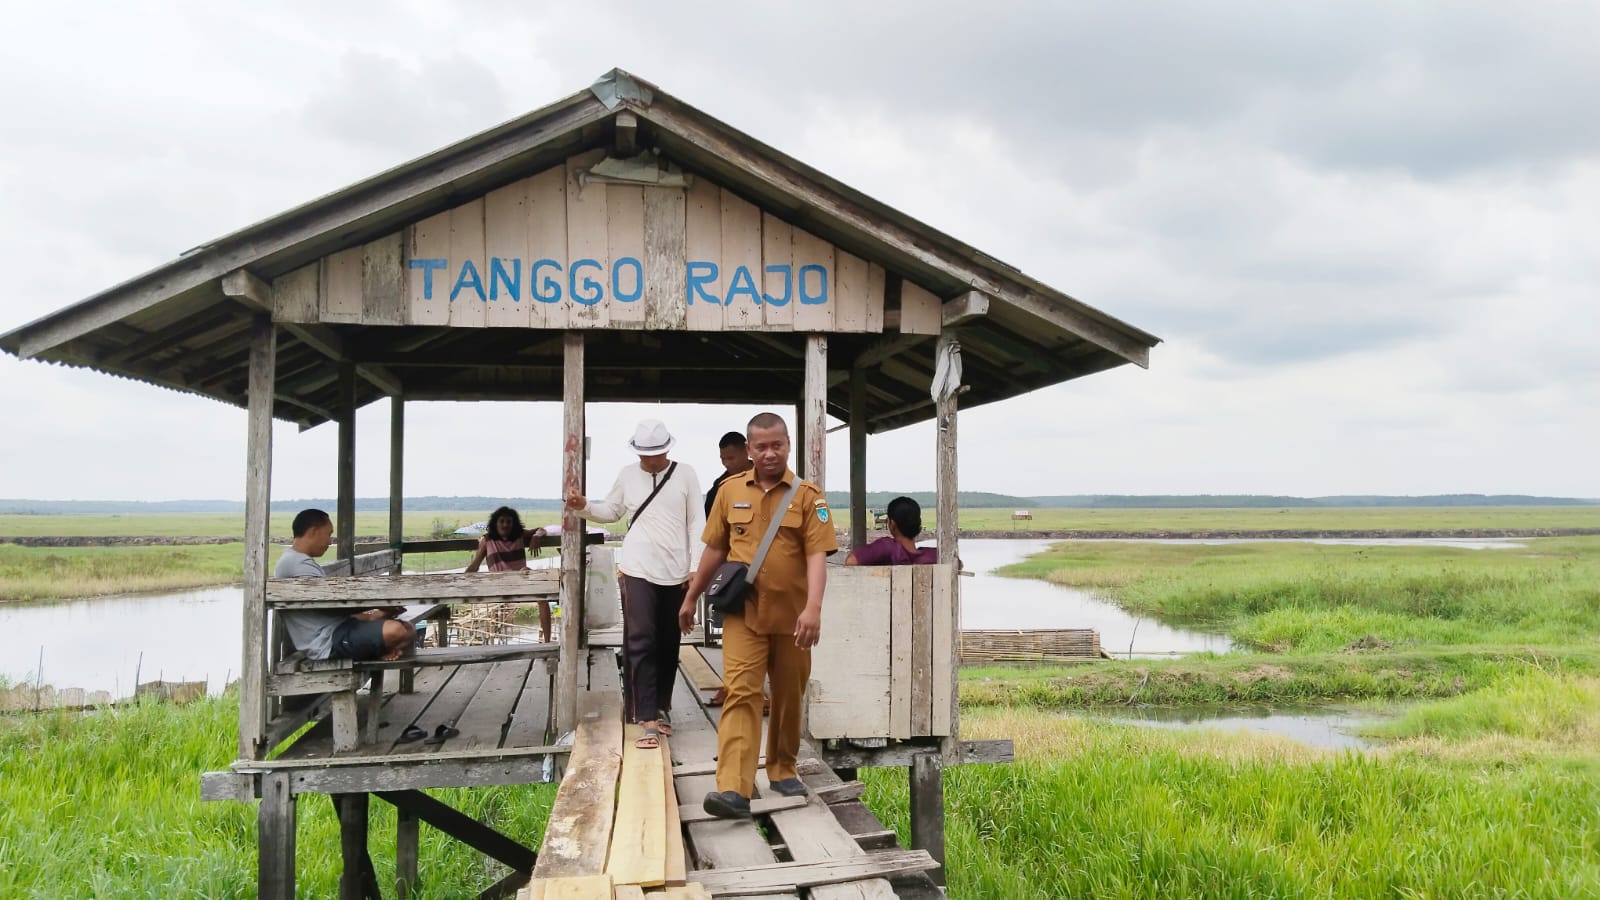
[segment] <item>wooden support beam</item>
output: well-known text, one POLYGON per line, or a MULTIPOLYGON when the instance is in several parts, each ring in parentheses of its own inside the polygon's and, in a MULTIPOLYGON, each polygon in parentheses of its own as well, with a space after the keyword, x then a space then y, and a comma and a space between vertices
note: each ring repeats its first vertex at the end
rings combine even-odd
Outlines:
POLYGON ((416 817, 495 860, 524 873, 531 873, 537 859, 537 853, 519 842, 419 790, 379 791, 374 794, 399 809, 406 810, 416 817))
POLYGON ((987 315, 990 302, 988 295, 978 291, 968 291, 944 303, 942 307, 942 324, 944 329, 949 329, 970 319, 987 315))
POLYGON ((944 799, 942 777, 942 759, 936 754, 929 753, 917 756, 910 767, 910 799, 911 848, 925 850, 941 866, 930 875, 940 886, 945 883, 944 799))
POLYGON ((420 887, 418 875, 419 829, 420 820, 414 812, 408 809, 397 809, 396 844, 396 895, 399 900, 408 900, 420 887))
POLYGON ((893 335, 880 338, 870 345, 855 357, 853 365, 858 368, 869 368, 880 364, 904 351, 923 343, 929 338, 925 335, 893 335))
POLYGON ((621 111, 614 118, 615 134, 615 140, 614 145, 617 155, 622 158, 632 157, 638 153, 638 119, 633 113, 626 111, 621 111))
MULTIPOLYGON (((257 312, 271 313, 273 306, 271 286, 247 270, 237 269, 224 275, 221 284, 224 295, 257 312)), ((326 325, 297 323, 286 323, 282 326, 295 337, 334 362, 345 361, 347 357, 345 344, 336 331, 326 325)), ((400 381, 391 373, 376 365, 363 364, 357 366, 357 374, 390 396, 400 396, 402 392, 400 381)))
POLYGON ((262 777, 261 786, 262 796, 258 811, 258 897, 264 900, 295 900, 295 879, 296 799, 290 788, 288 775, 279 773, 272 773, 262 777))
POLYGON ((827 335, 811 334, 806 336, 805 357, 805 388, 803 404, 804 465, 803 476, 825 490, 826 484, 827 394, 827 335))
POLYGON ((338 365, 338 403, 337 490, 335 531, 338 559, 351 559, 354 555, 355 533, 355 468, 356 438, 355 430, 356 400, 355 368, 353 363, 345 361, 338 365))
POLYGON ((853 366, 850 372, 850 408, 848 421, 850 454, 850 494, 851 548, 864 546, 869 526, 867 510, 867 428, 866 413, 867 391, 867 373, 863 367, 853 366))
MULTIPOLYGON (((404 537, 403 516, 404 418, 405 400, 399 396, 392 396, 390 404, 390 437, 389 512, 388 535, 390 548, 399 552, 404 537)), ((400 566, 395 566, 394 575, 401 574, 400 566)))
POLYGON ((369 795, 365 793, 331 795, 338 812, 342 865, 339 892, 341 900, 382 900, 368 851, 369 822, 369 795))
MULTIPOLYGON (((940 600, 948 593, 948 620, 940 617, 941 634, 937 635, 935 645, 944 653, 934 663, 936 677, 947 679, 948 689, 939 691, 939 698, 948 709, 949 729, 943 743, 944 762, 955 765, 960 748, 958 707, 959 695, 957 680, 959 670, 960 618, 959 541, 957 425, 959 389, 937 403, 935 416, 937 448, 936 471, 938 548, 940 560, 951 564, 948 569, 949 585, 941 585, 940 600)), ((953 331, 947 329, 940 334, 936 360, 959 347, 953 331)), ((934 717, 937 723, 944 724, 945 715, 942 711, 934 717)))
POLYGON ((271 462, 272 454, 272 398, 275 375, 276 331, 268 316, 260 314, 252 323, 247 441, 245 548, 243 568, 243 624, 240 692, 239 755, 240 759, 262 759, 271 748, 266 745, 267 705, 264 681, 269 666, 265 596, 268 573, 271 462))
MULTIPOLYGON (((556 734, 560 735, 576 726, 579 657, 582 651, 583 538, 586 526, 583 519, 568 510, 563 517, 561 552, 562 619, 561 650, 557 673, 556 734)), ((562 497, 585 493, 585 337, 581 331, 569 331, 564 334, 563 415, 563 460, 562 497)))

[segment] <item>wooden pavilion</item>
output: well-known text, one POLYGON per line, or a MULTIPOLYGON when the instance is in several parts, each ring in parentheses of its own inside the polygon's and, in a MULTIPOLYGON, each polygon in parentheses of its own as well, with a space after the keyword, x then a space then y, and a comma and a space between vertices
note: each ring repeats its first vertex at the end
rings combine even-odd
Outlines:
MULTIPOLYGON (((560 539, 560 568, 549 572, 395 577, 409 548, 400 528, 406 400, 562 401, 563 492, 583 490, 586 402, 635 400, 773 405, 796 409, 796 471, 822 484, 828 416, 849 423, 852 543, 866 537, 866 435, 930 419, 937 420, 938 538, 949 560, 956 545, 957 407, 989 403, 1127 363, 1144 366, 1157 338, 1085 305, 770 148, 618 69, 589 88, 474 137, 189 251, 165 265, 0 337, 0 347, 16 356, 87 368, 216 399, 248 409, 246 549, 238 763, 202 779, 207 798, 260 801, 260 893, 293 896, 296 796, 327 792, 338 801, 345 842, 344 896, 377 894, 365 840, 369 796, 400 808, 399 892, 416 884, 418 820, 445 829, 513 869, 488 895, 509 895, 532 877, 600 876, 618 845, 633 751, 623 752, 614 654, 602 616, 608 578, 586 578, 586 566, 604 567, 571 516, 560 539), (304 661, 279 633, 275 610, 408 604, 414 619, 446 614, 451 604, 557 599, 564 605, 559 644, 429 648, 410 661, 377 665, 304 661), (337 578, 286 582, 268 579, 272 419, 338 427, 337 578), (538 852, 422 794, 421 788, 538 783, 566 773, 543 847, 538 852), (358 555, 354 540, 354 411, 387 396, 392 412, 389 546, 358 555), (406 727, 439 723, 459 733, 436 745, 401 741, 406 727)), ((816 835, 848 819, 876 822, 834 772, 880 764, 913 768, 913 845, 943 863, 941 767, 1010 758, 1009 742, 963 742, 955 699, 961 584, 951 564, 891 570, 831 570, 822 643, 807 703, 812 789, 834 814, 772 809, 782 847, 726 823, 678 821, 672 792, 700 786, 714 713, 687 684, 688 704, 705 715, 651 765, 667 769, 668 846, 713 893, 793 895, 809 886, 849 880, 848 891, 815 886, 810 896, 919 896, 918 863, 876 868, 860 860, 887 859, 881 825, 816 835)), ((714 671, 715 652, 694 658, 714 671)))

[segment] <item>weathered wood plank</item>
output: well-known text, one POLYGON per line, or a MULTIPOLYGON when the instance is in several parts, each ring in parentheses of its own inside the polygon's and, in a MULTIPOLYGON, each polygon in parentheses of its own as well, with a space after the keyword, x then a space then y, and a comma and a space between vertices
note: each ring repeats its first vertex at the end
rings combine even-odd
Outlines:
MULTIPOLYGON (((917 755, 938 751, 940 746, 921 743, 902 743, 883 748, 843 747, 818 751, 821 758, 830 766, 836 768, 849 768, 910 766, 917 755)), ((1015 760, 1013 742, 1008 739, 998 740, 955 741, 955 759, 953 763, 946 760, 946 765, 1009 763, 1015 760)))
POLYGON ((914 737, 931 734, 932 719, 931 715, 933 667, 932 569, 922 566, 910 567, 912 578, 912 630, 911 733, 914 737))
POLYGON ((362 322, 369 325, 404 325, 408 300, 405 279, 405 244, 403 232, 396 232, 370 242, 363 247, 362 286, 362 322))
POLYGON ((448 262, 451 258, 451 211, 446 211, 419 221, 408 229, 408 260, 447 260, 445 268, 429 269, 408 269, 408 325, 448 325, 450 320, 449 294, 456 274, 448 269, 448 262))
POLYGON ((766 330, 787 331, 793 328, 794 309, 797 304, 793 262, 793 227, 769 213, 763 213, 761 220, 762 264, 763 272, 759 282, 762 289, 762 313, 766 330))
MULTIPOLYGON (((798 798, 804 802, 796 808, 771 815, 772 824, 787 847, 790 858, 796 862, 812 862, 864 856, 864 852, 836 818, 821 799, 813 794, 798 798)), ((816 886, 810 893, 812 900, 893 900, 894 894, 886 879, 871 879, 832 886, 816 886)), ((771 789, 764 773, 757 773, 757 787, 764 792, 771 789)))
POLYGON ((674 886, 685 884, 688 865, 678 798, 671 765, 672 755, 670 739, 664 736, 661 740, 663 763, 662 767, 664 828, 666 840, 664 867, 665 885, 674 886))
MULTIPOLYGON (((424 711, 417 718, 415 724, 432 736, 440 725, 454 726, 487 676, 490 667, 479 665, 458 666, 449 680, 435 695, 424 711)), ((395 755, 434 754, 458 749, 457 738, 452 738, 438 744, 427 744, 422 741, 398 743, 399 734, 395 733, 396 742, 392 744, 390 752, 395 755)), ((380 731, 380 741, 386 732, 380 731)))
POLYGON ((686 248, 685 236, 686 216, 686 191, 681 188, 654 188, 644 191, 644 254, 646 327, 652 330, 684 330, 687 311, 685 300, 686 283, 685 272, 686 248))
POLYGON ((647 317, 647 305, 644 301, 645 275, 643 265, 645 250, 645 188, 619 184, 608 184, 606 188, 607 217, 606 222, 607 253, 610 263, 603 279, 607 305, 610 311, 610 322, 613 327, 643 328, 647 317))
MULTIPOLYGON (((355 520, 356 411, 357 400, 355 363, 349 360, 341 360, 337 367, 337 453, 336 457, 337 479, 336 511, 334 516, 336 557, 340 560, 352 560, 353 567, 355 520)), ((356 265, 359 274, 359 257, 356 265)), ((296 579, 302 581, 320 579, 296 579)))
POLYGON ((335 252, 322 260, 319 320, 326 323, 359 324, 363 315, 363 294, 362 290, 364 247, 358 246, 335 252))
POLYGON ((792 329, 801 332, 827 332, 835 329, 834 308, 837 291, 834 283, 835 267, 835 252, 831 244, 796 226, 792 233, 796 298, 792 329))
POLYGON ((272 282, 273 320, 277 322, 310 324, 318 322, 320 317, 321 262, 314 262, 280 276, 272 282))
POLYGON ((958 655, 959 635, 952 619, 952 594, 955 578, 949 565, 940 564, 931 567, 933 658, 930 701, 931 707, 931 734, 943 737, 952 733, 952 718, 955 713, 954 702, 959 665, 958 655))
POLYGON ((835 249, 835 283, 837 295, 834 305, 834 330, 841 332, 863 332, 867 330, 867 312, 869 303, 870 275, 868 263, 863 258, 835 249))
POLYGON ((547 658, 533 662, 520 697, 512 714, 511 722, 507 729, 503 746, 507 748, 544 745, 549 735, 549 723, 552 687, 552 662, 547 658))
POLYGON ((545 756, 529 756, 504 759, 469 760, 434 762, 425 757, 398 757, 406 763, 398 765, 394 759, 381 764, 350 768, 293 770, 289 773, 296 793, 331 793, 390 790, 416 790, 440 788, 524 785, 545 783, 545 756))
POLYGON ((288 775, 274 773, 262 777, 262 797, 258 810, 258 896, 270 900, 292 900, 295 896, 295 865, 297 821, 295 796, 291 790, 288 775))
MULTIPOLYGON (((555 731, 560 734, 574 727, 576 719, 578 679, 583 616, 583 536, 586 530, 584 520, 569 510, 562 518, 560 583, 563 607, 560 656, 556 682, 555 731)), ((585 382, 584 373, 585 339, 581 332, 569 331, 563 335, 563 416, 562 497, 585 493, 585 382)))
POLYGON ((724 286, 722 314, 724 330, 760 329, 763 321, 760 293, 762 255, 761 212, 757 207, 730 191, 722 190, 721 195, 721 264, 724 276, 720 281, 724 286))
POLYGON ((534 874, 536 878, 551 878, 600 873, 604 871, 615 814, 615 792, 622 756, 621 695, 612 692, 586 692, 579 698, 581 718, 578 722, 573 751, 551 812, 534 874))
POLYGON ((913 589, 912 567, 892 567, 890 648, 891 656, 891 709, 890 736, 897 739, 906 739, 912 736, 912 716, 913 650, 914 632, 912 595, 913 589))
MULTIPOLYGON (((958 464, 958 392, 951 392, 948 397, 938 400, 935 412, 937 443, 936 481, 937 501, 936 524, 942 571, 936 576, 949 583, 942 597, 946 606, 945 630, 952 633, 948 644, 942 645, 945 655, 934 663, 944 670, 935 676, 946 682, 944 698, 934 698, 948 709, 935 714, 934 722, 943 727, 938 733, 948 735, 945 745, 945 764, 954 764, 960 742, 958 677, 960 647, 959 632, 961 620, 959 570, 955 565, 959 559, 958 464)), ((936 351, 936 360, 957 347, 954 331, 945 331, 940 335, 936 351)))
POLYGON ((641 749, 634 744, 644 732, 639 725, 627 725, 624 732, 621 769, 616 798, 616 810, 605 868, 614 883, 647 886, 662 886, 666 880, 666 817, 664 791, 663 756, 661 747, 641 749))
POLYGON ((267 316, 259 315, 252 320, 248 390, 245 549, 243 566, 242 651, 240 691, 239 756, 243 759, 262 758, 271 748, 265 745, 268 706, 263 684, 269 667, 267 637, 266 589, 268 572, 269 511, 272 451, 272 403, 276 354, 276 328, 267 316))
POLYGON ((697 871, 693 877, 715 896, 738 896, 749 892, 840 883, 865 878, 884 878, 929 870, 938 866, 924 850, 880 851, 847 858, 840 858, 811 862, 795 862, 697 871))
POLYGON ((485 239, 485 270, 481 273, 488 296, 485 313, 485 324, 491 327, 528 327, 530 323, 529 307, 534 306, 527 274, 532 264, 529 250, 528 179, 523 179, 486 194, 484 199, 485 239))
MULTIPOLYGON (((751 801, 752 815, 763 815, 804 806, 806 801, 804 797, 788 797, 776 794, 776 796, 757 798, 751 801)), ((700 803, 690 803, 679 806, 680 821, 690 824, 711 821, 716 817, 705 811, 700 803)))
POLYGON ((450 327, 480 327, 486 324, 487 273, 485 269, 485 200, 481 196, 452 209, 450 213, 450 242, 449 267, 445 270, 450 327))
POLYGON ((406 900, 416 892, 420 886, 418 879, 420 820, 415 813, 409 810, 397 809, 396 840, 395 887, 396 896, 401 900, 406 900))
POLYGON ((613 886, 611 876, 604 874, 543 879, 535 879, 530 885, 535 900, 613 900, 613 886))
POLYGON ((934 753, 917 756, 911 765, 909 791, 912 849, 926 850, 941 867, 934 875, 935 880, 942 884, 944 879, 942 866, 945 858, 944 806, 941 758, 934 753))
POLYGON ((494 664, 480 687, 456 723, 461 735, 455 745, 464 750, 491 749, 498 748, 529 675, 530 665, 529 661, 505 660, 494 664))
POLYGON ((815 680, 806 698, 808 732, 815 738, 848 738, 887 737, 890 732, 891 705, 890 650, 885 639, 891 632, 891 583, 896 567, 859 567, 830 571, 822 639, 812 652, 813 673, 828 673, 826 678, 815 680))
POLYGON ((803 477, 818 485, 826 485, 826 474, 828 363, 828 336, 823 334, 808 334, 805 342, 803 416, 802 426, 804 462, 803 477))
POLYGON ((849 403, 850 529, 850 544, 846 552, 865 545, 869 525, 867 503, 867 433, 866 429, 867 371, 865 367, 851 366, 849 386, 849 403))
POLYGON ((721 192, 718 187, 702 178, 695 178, 687 190, 685 236, 687 261, 716 267, 718 276, 705 285, 704 292, 686 279, 695 273, 686 272, 685 303, 685 327, 690 330, 721 330, 723 318, 721 302, 726 293, 727 276, 721 261, 722 228, 721 223, 721 192))
POLYGON ((566 198, 566 172, 564 166, 556 166, 528 178, 526 193, 527 203, 530 268, 527 292, 531 328, 564 329, 568 323, 569 303, 566 299, 563 271, 570 258, 567 251, 566 198), (552 261, 563 267, 560 271, 549 266, 552 261))
POLYGON ((275 608, 366 608, 446 601, 454 603, 479 602, 514 602, 518 600, 546 599, 554 595, 560 573, 553 569, 531 569, 525 571, 492 573, 413 575, 397 578, 378 576, 351 576, 316 579, 274 579, 267 583, 268 602, 275 608))
POLYGON ((887 274, 885 269, 875 261, 868 265, 868 284, 867 301, 863 330, 869 333, 881 333, 884 329, 884 315, 887 274))
POLYGON ((606 289, 606 275, 610 270, 606 223, 609 185, 595 181, 579 182, 590 167, 604 158, 607 153, 602 147, 567 159, 566 199, 567 203, 567 235, 569 258, 567 273, 568 301, 574 305, 569 313, 569 327, 604 328, 610 323, 610 303, 602 302, 606 289))
POLYGON ((908 280, 904 280, 901 287, 901 303, 899 331, 903 334, 936 335, 940 333, 942 326, 942 302, 937 296, 908 280))

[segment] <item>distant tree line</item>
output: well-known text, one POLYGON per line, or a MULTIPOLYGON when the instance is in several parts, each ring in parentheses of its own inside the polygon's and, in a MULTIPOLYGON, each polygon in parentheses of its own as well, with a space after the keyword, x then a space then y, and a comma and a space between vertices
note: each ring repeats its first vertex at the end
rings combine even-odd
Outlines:
MULTIPOLYGON (((958 506, 967 509, 1039 509, 1058 508, 1089 509, 1296 508, 1563 506, 1600 505, 1600 499, 1563 498, 1522 495, 1455 494, 1414 496, 1350 495, 1306 498, 1270 495, 1057 495, 1026 497, 984 492, 958 492, 958 506)), ((64 501, 0 499, 0 515, 244 513, 243 502, 216 500, 118 501, 64 501)), ((456 497, 422 496, 405 498, 404 507, 414 510, 466 512, 484 516, 503 503, 525 512, 558 512, 563 504, 556 498, 456 497)), ((892 492, 874 491, 867 495, 868 508, 882 510, 895 496, 909 496, 927 509, 935 506, 933 491, 892 492)), ((293 512, 310 506, 333 510, 336 504, 331 497, 273 501, 273 512, 293 512)), ((357 511, 387 511, 388 498, 357 498, 357 511)), ((848 493, 835 491, 827 493, 829 504, 842 510, 849 507, 848 493)))

